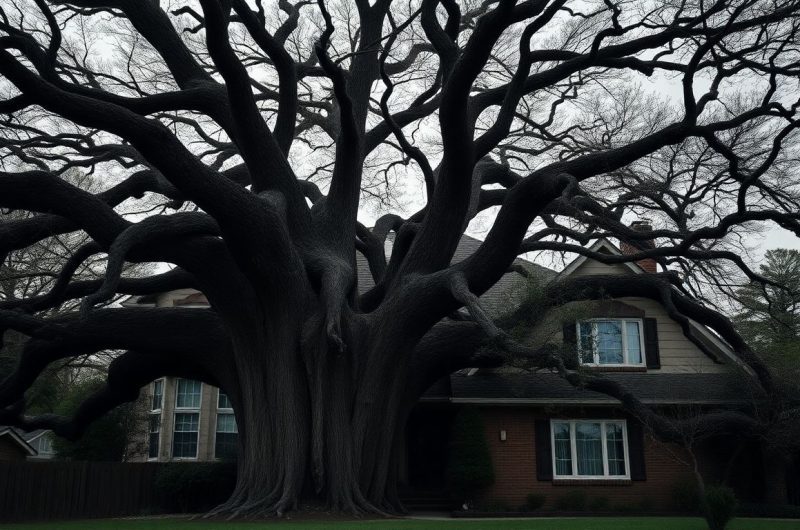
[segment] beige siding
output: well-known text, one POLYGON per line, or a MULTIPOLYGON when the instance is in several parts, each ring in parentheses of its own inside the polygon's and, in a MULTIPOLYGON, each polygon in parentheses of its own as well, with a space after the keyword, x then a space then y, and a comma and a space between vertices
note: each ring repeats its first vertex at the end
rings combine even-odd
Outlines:
MULTIPOLYGON (((645 311, 645 317, 657 319, 658 325, 659 348, 661 364, 660 372, 720 372, 726 369, 724 365, 716 363, 685 336, 680 325, 669 317, 663 306, 659 303, 650 299, 633 297, 618 298, 617 300, 636 307, 645 311)), ((579 276, 607 274, 634 274, 630 268, 622 264, 606 265, 594 260, 588 259, 571 274, 579 276)), ((560 330, 556 331, 559 340, 563 340, 560 330)))
POLYGON ((570 276, 607 275, 613 274, 618 275, 623 275, 634 274, 634 271, 625 264, 617 264, 607 265, 592 259, 586 259, 570 276))
POLYGON ((693 372, 697 373, 720 372, 725 371, 725 366, 714 362, 683 334, 683 330, 678 323, 671 319, 661 304, 650 299, 630 297, 631 298, 619 298, 620 301, 644 310, 647 317, 656 318, 658 323, 659 348, 662 372, 693 372))

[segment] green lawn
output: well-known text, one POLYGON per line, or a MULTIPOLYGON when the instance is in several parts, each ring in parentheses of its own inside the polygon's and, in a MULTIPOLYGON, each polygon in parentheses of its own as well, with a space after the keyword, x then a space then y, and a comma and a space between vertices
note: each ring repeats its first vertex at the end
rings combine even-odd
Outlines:
MULTIPOLYGON (((318 530, 327 529, 393 529, 426 530, 455 529, 562 530, 706 530, 705 524, 699 518, 651 518, 554 518, 497 520, 379 520, 357 521, 296 521, 288 520, 269 522, 238 522, 234 523, 220 522, 194 521, 183 519, 165 519, 109 520, 3 525, 6 530, 148 530, 154 529, 197 530, 256 530, 273 528, 318 530)), ((730 525, 729 530, 800 530, 800 520, 737 519, 730 525)))

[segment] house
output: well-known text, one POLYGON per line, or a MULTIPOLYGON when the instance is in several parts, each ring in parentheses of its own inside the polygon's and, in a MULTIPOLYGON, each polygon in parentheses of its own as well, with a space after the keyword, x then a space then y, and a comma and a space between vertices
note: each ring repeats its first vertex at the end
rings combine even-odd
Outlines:
POLYGON ((29 457, 36 455, 36 450, 28 444, 20 434, 14 428, 7 426, 0 426, 0 462, 13 462, 22 461, 29 457))
MULTIPOLYGON (((461 371, 437 383, 423 396, 409 418, 400 481, 410 496, 441 496, 447 486, 445 476, 453 417, 462 406, 476 407, 482 416, 494 466, 495 482, 484 495, 484 500, 515 507, 524 504, 529 495, 544 496, 546 509, 557 507, 563 498, 582 496, 593 506, 669 510, 674 508, 677 488, 694 480, 690 457, 682 448, 655 440, 641 424, 622 410, 617 401, 604 395, 573 387, 553 373, 517 371, 506 369, 461 371)), ((574 342, 587 369, 600 372, 635 391, 644 402, 667 413, 700 411, 715 408, 745 408, 752 399, 747 372, 737 364, 729 346, 711 331, 692 321, 690 329, 703 348, 689 339, 660 303, 646 298, 628 297, 580 305, 565 312, 556 312, 530 329, 530 341, 574 342)), ((145 394, 150 402, 149 455, 140 455, 140 460, 225 459, 235 453, 236 423, 227 398, 216 389, 195 381, 167 378, 152 383, 145 394)), ((732 440, 712 440, 697 450, 702 472, 712 480, 725 478, 736 485, 741 499, 757 498, 764 479, 758 458, 740 458, 731 466, 735 454, 757 455, 758 448, 737 448, 732 440)), ((637 275, 657 272, 653 260, 612 266, 579 256, 560 273, 519 259, 518 263, 543 283, 570 276, 601 274, 637 275)), ((495 314, 519 301, 527 280, 511 272, 480 299, 495 314)), ((125 305, 205 306, 203 294, 185 290, 148 297, 131 297, 125 305)), ((472 254, 481 242, 465 235, 454 257, 454 263, 472 254)), ((614 254, 631 251, 602 238, 591 247, 593 251, 614 254)), ((366 289, 373 285, 365 264, 359 263, 359 287, 366 289)))
POLYGON ((55 451, 53 447, 53 433, 49 430, 39 429, 29 432, 11 426, 0 426, 0 462, 28 460, 48 460, 55 457, 55 451))

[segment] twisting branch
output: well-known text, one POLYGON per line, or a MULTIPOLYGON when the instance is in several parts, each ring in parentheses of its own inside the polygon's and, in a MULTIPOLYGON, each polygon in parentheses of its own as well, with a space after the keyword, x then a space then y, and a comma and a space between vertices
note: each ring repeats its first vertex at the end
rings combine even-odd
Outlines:
POLYGON ((219 236, 219 228, 214 219, 204 213, 190 212, 184 212, 166 216, 156 216, 150 217, 129 227, 119 234, 110 247, 105 279, 100 288, 93 294, 84 298, 81 305, 81 311, 84 315, 95 305, 111 298, 117 292, 126 257, 133 249, 146 245, 151 245, 156 242, 161 243, 197 236, 219 236))

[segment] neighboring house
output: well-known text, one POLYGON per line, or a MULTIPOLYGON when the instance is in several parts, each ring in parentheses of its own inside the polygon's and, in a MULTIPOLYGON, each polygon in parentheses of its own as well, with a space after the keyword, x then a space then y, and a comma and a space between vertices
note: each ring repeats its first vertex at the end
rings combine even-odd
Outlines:
POLYGON ((18 430, 12 427, 4 426, 0 426, 0 462, 14 462, 23 461, 27 458, 36 456, 36 450, 27 443, 18 430))
POLYGON ((52 431, 43 429, 39 429, 27 433, 17 430, 22 433, 22 435, 28 444, 32 446, 36 450, 37 454, 29 458, 29 460, 48 460, 56 457, 56 452, 54 448, 53 441, 54 435, 52 431))
POLYGON ((0 461, 29 460, 47 460, 55 458, 56 454, 53 445, 53 434, 51 430, 40 429, 28 432, 16 427, 0 426, 0 461))
MULTIPOLYGON (((571 386, 553 373, 500 370, 463 370, 439 382, 427 392, 410 416, 406 429, 407 442, 400 479, 412 496, 444 492, 451 421, 460 406, 477 406, 483 417, 494 466, 495 482, 484 498, 511 506, 521 506, 530 494, 546 495, 546 508, 552 508, 559 498, 579 490, 601 505, 667 510, 674 508, 673 493, 680 484, 693 481, 688 456, 681 448, 653 440, 643 425, 624 413, 615 399, 571 386)), ((530 341, 575 343, 585 366, 616 380, 633 390, 644 402, 664 411, 699 411, 714 407, 742 407, 752 400, 747 374, 738 366, 729 347, 710 330, 691 322, 692 334, 704 348, 693 343, 659 303, 645 298, 628 297, 612 300, 579 303, 552 312, 530 330, 530 341)), ((140 460, 211 459, 230 456, 235 446, 236 424, 227 399, 214 388, 194 381, 166 378, 149 385, 146 394, 151 403, 150 455, 139 455, 140 460)), ((723 477, 740 484, 740 497, 755 498, 764 479, 758 456, 717 440, 714 452, 700 454, 703 472, 713 480, 723 477), (737 452, 752 456, 731 467, 729 456, 737 452)), ((517 261, 542 283, 569 276, 600 274, 644 274, 657 272, 654 261, 609 266, 580 256, 559 273, 522 260, 517 261)), ((488 310, 496 314, 518 302, 527 280, 511 272, 480 298, 488 310)), ((125 305, 192 306, 207 307, 202 293, 184 290, 147 297, 130 297, 125 305)), ((481 244, 478 240, 464 236, 453 261, 465 259, 481 244)), ((592 245, 594 251, 618 254, 624 251, 606 239, 592 245)), ((359 261, 359 287, 366 290, 373 284, 365 263, 359 261)), ((647 230, 649 226, 640 223, 636 228, 647 230)))

